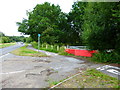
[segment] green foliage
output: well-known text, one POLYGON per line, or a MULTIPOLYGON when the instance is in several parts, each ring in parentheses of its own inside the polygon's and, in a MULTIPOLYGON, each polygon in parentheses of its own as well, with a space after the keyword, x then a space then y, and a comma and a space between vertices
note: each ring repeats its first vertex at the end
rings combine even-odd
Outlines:
POLYGON ((23 36, 7 36, 10 38, 10 42, 26 42, 25 37, 23 36))
MULTIPOLYGON (((45 43, 40 46, 40 50, 43 50, 56 53, 60 54, 60 55, 73 56, 72 54, 67 54, 69 53, 65 52, 65 47, 63 46, 56 45, 52 45, 45 43)), ((37 42, 33 42, 31 43, 34 48, 38 49, 38 43, 37 42)))
POLYGON ((27 37, 25 38, 26 40, 25 39, 26 43, 31 43, 33 41, 31 37, 27 37))
MULTIPOLYGON (((33 40, 37 42, 38 40, 38 36, 39 32, 41 35, 40 39, 42 44, 43 43, 48 43, 48 44, 53 45, 61 43, 67 45, 67 44, 72 45, 87 45, 89 48, 90 49, 98 50, 103 53, 104 53, 104 51, 111 49, 113 49, 113 52, 117 53, 119 56, 120 54, 120 24, 119 26, 120 20, 120 4, 115 2, 82 2, 76 1, 78 2, 74 2, 74 3, 71 10, 68 14, 61 12, 61 10, 59 6, 55 6, 54 4, 49 4, 51 3, 46 2, 43 4, 38 4, 31 12, 27 12, 28 14, 28 20, 26 19, 22 19, 24 20, 20 23, 21 22, 17 22, 18 27, 19 25, 18 31, 23 33, 25 34, 29 34, 33 40)), ((104 57, 108 60, 104 59, 103 62, 107 62, 115 58, 115 60, 113 61, 117 62, 116 54, 107 54, 104 55, 100 54, 100 57, 104 57)), ((40 49, 42 49, 54 52, 59 52, 58 50, 49 48, 49 45, 48 45, 48 49, 42 48, 40 49)), ((37 46, 34 42, 36 49, 37 47, 37 46)), ((64 52, 63 52, 64 54, 66 53, 64 52)), ((102 60, 101 58, 100 62, 102 60)))
POLYGON ((84 12, 84 7, 86 7, 87 3, 85 2, 74 2, 73 6, 72 4, 72 9, 70 13, 69 11, 68 18, 67 22, 69 26, 69 29, 68 34, 69 32, 68 36, 69 34, 69 39, 70 41, 68 42, 72 42, 72 45, 82 45, 82 39, 80 37, 83 30, 82 31, 83 20, 84 22, 83 18, 84 12))
POLYGON ((37 37, 40 32, 41 36, 41 42, 46 42, 50 44, 57 43, 58 43, 59 38, 58 36, 62 33, 59 29, 59 26, 58 25, 60 21, 60 17, 58 17, 62 14, 59 6, 55 6, 54 4, 51 5, 50 3, 46 2, 43 4, 37 4, 35 8, 32 10, 34 11, 28 12, 29 18, 28 16, 28 20, 24 19, 23 19, 22 23, 18 22, 17 23, 18 27, 19 25, 18 31, 23 33, 25 34, 29 34, 34 41, 37 41, 38 40, 37 37))
POLYGON ((26 41, 24 36, 6 36, 4 33, 0 32, 0 43, 4 43, 17 42, 25 42, 26 41))
POLYGON ((37 49, 38 47, 38 43, 34 41, 35 42, 31 42, 32 46, 37 49))
POLYGON ((116 41, 116 37, 118 33, 116 32, 120 29, 116 28, 116 23, 114 21, 114 17, 112 16, 113 12, 112 10, 117 8, 116 7, 117 3, 101 3, 95 2, 97 3, 88 3, 87 7, 85 9, 85 13, 83 17, 84 19, 84 23, 82 29, 83 27, 83 32, 82 37, 83 39, 87 44, 90 48, 90 49, 94 49, 103 50, 103 51, 109 49, 115 49, 115 46, 119 43, 117 42, 116 41))
POLYGON ((5 36, 4 36, 0 38, 0 43, 10 43, 10 41, 9 37, 5 36))
POLYGON ((106 81, 109 80, 115 80, 116 82, 117 79, 113 77, 107 76, 109 75, 104 74, 101 72, 94 69, 87 70, 87 73, 84 75, 91 75, 89 76, 96 78, 94 77, 99 77, 104 80, 106 81))
POLYGON ((116 63, 120 64, 120 55, 115 52, 108 52, 110 53, 102 52, 98 52, 100 53, 95 53, 91 59, 92 60, 98 62, 105 62, 106 63, 107 62, 112 63, 116 63))

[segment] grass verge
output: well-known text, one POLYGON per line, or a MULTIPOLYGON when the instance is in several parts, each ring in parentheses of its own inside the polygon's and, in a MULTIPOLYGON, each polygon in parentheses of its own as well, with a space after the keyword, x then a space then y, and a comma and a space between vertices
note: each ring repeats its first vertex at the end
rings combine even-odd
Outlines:
POLYGON ((27 56, 40 57, 46 57, 47 55, 43 53, 31 50, 26 48, 28 46, 26 45, 24 46, 19 48, 11 52, 13 54, 21 56, 27 56))
MULTIPOLYGON (((119 59, 120 61, 120 55, 119 55, 116 53, 115 52, 111 53, 95 53, 94 52, 93 57, 86 57, 80 56, 76 56, 72 54, 70 54, 66 52, 65 51, 65 47, 63 46, 53 45, 45 44, 45 43, 41 45, 40 50, 43 50, 51 52, 58 53, 60 55, 68 56, 79 59, 84 60, 90 62, 98 63, 109 64, 113 63, 114 64, 120 64, 119 59)), ((38 49, 38 45, 37 42, 33 42, 31 43, 34 48, 38 49)))
POLYGON ((88 70, 83 73, 82 73, 79 75, 67 81, 56 87, 57 88, 120 88, 120 80, 119 80, 116 78, 114 78, 102 73, 103 72, 100 72, 94 69, 89 69, 91 70, 88 70))
POLYGON ((2 43, 1 45, 0 43, 0 48, 4 48, 10 46, 15 45, 15 43, 2 43))

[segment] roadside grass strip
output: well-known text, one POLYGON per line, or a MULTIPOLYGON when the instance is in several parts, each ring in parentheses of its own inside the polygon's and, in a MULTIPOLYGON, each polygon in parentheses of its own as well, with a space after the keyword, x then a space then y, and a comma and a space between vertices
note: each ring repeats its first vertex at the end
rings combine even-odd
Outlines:
POLYGON ((20 56, 26 56, 39 57, 47 57, 47 55, 43 53, 31 50, 26 48, 28 46, 26 45, 24 46, 19 48, 11 52, 13 54, 20 56))
POLYGON ((14 43, 1 43, 0 46, 0 48, 3 48, 8 47, 16 44, 14 43))
POLYGON ((111 77, 105 74, 94 69, 89 69, 91 70, 87 70, 83 72, 70 77, 66 79, 61 82, 58 83, 50 88, 50 89, 55 88, 120 88, 120 80, 116 79, 118 78, 111 77))

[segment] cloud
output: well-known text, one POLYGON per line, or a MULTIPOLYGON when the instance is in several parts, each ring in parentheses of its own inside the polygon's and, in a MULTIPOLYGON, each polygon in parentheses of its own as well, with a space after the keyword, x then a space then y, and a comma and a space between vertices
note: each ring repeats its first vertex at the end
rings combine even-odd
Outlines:
POLYGON ((0 31, 1 31, 7 35, 11 35, 9 36, 16 35, 20 35, 20 33, 18 33, 17 28, 18 28, 16 24, 16 22, 21 22, 23 18, 27 18, 26 14, 26 10, 32 10, 37 4, 41 4, 45 2, 49 2, 56 5, 59 4, 62 10, 62 11, 67 13, 71 10, 70 9, 72 6, 74 0, 68 0, 70 1, 66 0, 2 0, 0 4, 0 14, 1 12, 0 19, 0 31))

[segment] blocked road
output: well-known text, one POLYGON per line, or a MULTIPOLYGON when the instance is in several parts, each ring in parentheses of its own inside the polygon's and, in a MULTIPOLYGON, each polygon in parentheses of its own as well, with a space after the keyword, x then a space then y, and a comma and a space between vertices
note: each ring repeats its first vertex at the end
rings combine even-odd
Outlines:
POLYGON ((8 56, 3 57, 2 66, 2 73, 0 73, 1 76, 2 74, 2 88, 40 88, 49 87, 55 80, 56 82, 64 79, 79 72, 80 71, 84 70, 88 68, 96 68, 102 66, 101 64, 87 63, 84 61, 80 60, 70 57, 63 56, 48 52, 45 53, 47 53, 51 56, 49 57, 34 57, 22 56, 18 56, 11 54, 6 55, 8 56))

